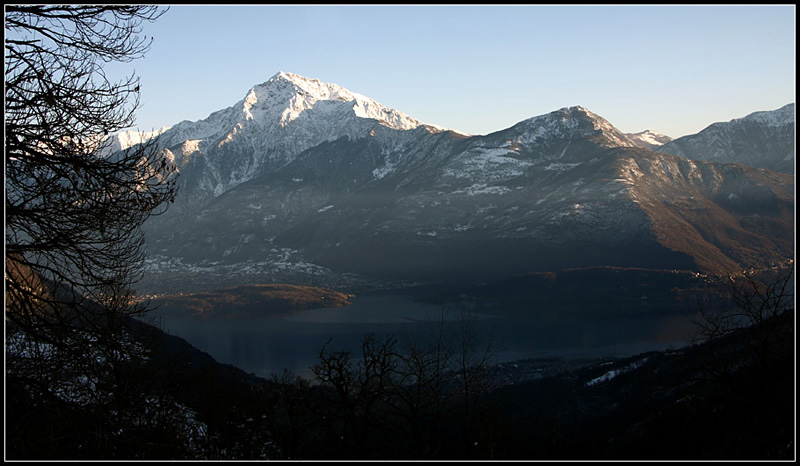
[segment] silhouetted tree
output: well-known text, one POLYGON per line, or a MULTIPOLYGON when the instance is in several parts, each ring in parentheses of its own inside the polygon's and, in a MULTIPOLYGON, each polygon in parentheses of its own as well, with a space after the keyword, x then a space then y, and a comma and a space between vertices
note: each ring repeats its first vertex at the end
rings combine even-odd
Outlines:
POLYGON ((111 153, 109 134, 132 126, 139 97, 139 82, 135 75, 119 82, 110 82, 104 73, 103 64, 114 61, 125 62, 142 57, 152 43, 140 35, 142 22, 156 20, 164 11, 155 6, 91 5, 6 5, 5 10, 5 37, 6 293, 6 361, 7 405, 14 405, 7 418, 9 454, 16 457, 59 458, 88 458, 147 454, 142 442, 131 448, 123 447, 132 438, 125 429, 144 422, 139 415, 155 412, 129 378, 141 360, 143 349, 129 334, 130 318, 144 314, 146 306, 132 301, 132 286, 141 276, 145 253, 142 223, 168 205, 176 196, 174 167, 152 141, 121 152, 111 153), (37 438, 37 431, 51 433, 37 438))
POLYGON ((794 270, 790 268, 782 272, 768 273, 760 278, 748 273, 741 276, 729 278, 733 299, 732 306, 701 309, 700 317, 695 321, 701 340, 707 343, 715 362, 711 368, 717 376, 724 377, 744 364, 770 370, 776 361, 782 360, 793 353, 793 349, 787 345, 792 339, 786 335, 793 330, 788 319, 793 319, 794 307, 794 270), (749 359, 744 360, 737 354, 731 354, 718 344, 721 338, 737 333, 749 354, 749 359))
POLYGON ((486 371, 496 353, 492 337, 481 334, 474 316, 464 311, 455 317, 443 312, 439 319, 424 324, 400 344, 393 334, 380 339, 373 334, 365 335, 358 355, 346 350, 331 350, 328 343, 320 352, 318 361, 312 369, 317 379, 329 392, 330 438, 337 442, 337 453, 346 458, 386 458, 399 459, 466 458, 482 455, 475 446, 489 437, 482 434, 486 431, 489 411, 482 397, 491 389, 486 371))
POLYGON ((386 412, 386 401, 393 393, 395 369, 397 364, 396 339, 392 334, 381 340, 373 334, 368 334, 363 338, 360 355, 352 355, 350 351, 329 349, 330 340, 319 352, 319 361, 312 367, 312 371, 317 379, 332 390, 330 401, 331 410, 328 415, 332 418, 328 424, 331 437, 339 439, 337 453, 347 458, 356 458, 369 457, 367 444, 369 439, 379 434, 378 430, 386 426, 381 415, 386 412))
POLYGON ((269 430, 276 445, 277 455, 273 459, 289 459, 296 460, 312 457, 316 454, 320 454, 320 449, 325 450, 320 444, 318 428, 321 420, 319 414, 321 408, 319 399, 313 391, 309 380, 299 376, 285 369, 281 374, 273 374, 270 379, 271 383, 264 388, 263 408, 259 411, 269 420, 269 430))
POLYGON ((796 360, 794 333, 794 269, 775 273, 749 274, 731 279, 735 304, 728 308, 702 311, 698 324, 704 343, 699 347, 704 363, 693 391, 698 400, 696 405, 704 423, 709 426, 707 443, 722 451, 717 455, 732 458, 785 459, 791 455, 796 425, 794 417, 796 402, 795 384, 796 360))

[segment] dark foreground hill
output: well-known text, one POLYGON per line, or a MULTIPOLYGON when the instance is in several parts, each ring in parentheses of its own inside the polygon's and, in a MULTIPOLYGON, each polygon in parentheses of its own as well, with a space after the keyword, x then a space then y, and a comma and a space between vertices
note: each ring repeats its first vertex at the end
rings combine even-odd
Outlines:
POLYGON ((130 331, 151 353, 141 364, 116 366, 125 369, 98 381, 104 387, 118 386, 117 395, 130 394, 129 405, 119 400, 108 406, 129 406, 125 416, 103 410, 105 400, 70 400, 68 394, 36 404, 23 389, 28 382, 13 379, 6 388, 6 450, 9 459, 255 460, 260 459, 347 460, 435 459, 526 460, 783 460, 795 457, 794 308, 789 305, 748 327, 723 333, 678 350, 647 353, 624 359, 577 360, 565 356, 496 365, 456 366, 461 354, 473 361, 474 351, 450 353, 454 346, 465 333, 445 334, 433 346, 366 335, 361 353, 341 352, 334 347, 322 348, 313 381, 285 373, 265 380, 217 362, 179 338, 165 334, 155 327, 135 321, 130 331))
POLYGON ((796 457, 794 384, 796 371, 794 364, 794 316, 793 312, 780 316, 769 357, 757 361, 753 359, 753 340, 759 329, 751 328, 717 341, 670 352, 652 352, 625 359, 585 365, 548 377, 501 387, 490 394, 491 403, 500 410, 495 414, 508 422, 502 447, 496 453, 498 458, 516 459, 625 460, 789 460, 796 457))

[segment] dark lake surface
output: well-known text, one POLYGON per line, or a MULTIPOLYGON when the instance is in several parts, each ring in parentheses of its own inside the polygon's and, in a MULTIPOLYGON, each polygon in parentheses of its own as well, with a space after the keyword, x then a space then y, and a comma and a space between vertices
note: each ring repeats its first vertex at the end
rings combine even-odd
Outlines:
MULTIPOLYGON (((195 347, 208 353, 219 362, 233 365, 262 377, 288 369, 304 377, 311 377, 310 368, 317 360, 320 349, 330 340, 330 349, 347 349, 358 355, 364 334, 373 333, 379 336, 394 334, 400 342, 431 332, 432 326, 443 320, 454 329, 462 323, 461 312, 443 311, 442 306, 418 302, 409 294, 387 292, 358 296, 348 306, 299 311, 287 316, 252 318, 173 318, 161 315, 163 330, 183 338, 195 347)), ((689 315, 674 314, 611 318, 578 318, 563 312, 543 318, 510 318, 488 313, 470 313, 469 318, 485 343, 491 342, 498 349, 496 359, 497 363, 527 358, 561 356, 600 357, 623 357, 651 350, 660 350, 680 347, 688 342, 694 328, 689 315)))

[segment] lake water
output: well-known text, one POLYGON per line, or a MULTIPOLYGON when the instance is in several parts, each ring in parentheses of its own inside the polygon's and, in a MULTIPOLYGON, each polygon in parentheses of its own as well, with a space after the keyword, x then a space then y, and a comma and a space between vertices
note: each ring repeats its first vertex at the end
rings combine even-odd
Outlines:
MULTIPOLYGON (((349 306, 301 311, 288 316, 257 318, 222 319, 176 318, 163 317, 162 329, 186 340, 195 347, 208 353, 219 362, 233 365, 263 378, 287 369, 308 378, 311 374, 310 368, 317 360, 319 351, 329 340, 332 350, 346 349, 358 354, 364 334, 373 333, 379 336, 393 334, 401 341, 424 334, 444 316, 448 326, 457 327, 461 321, 458 312, 443 313, 441 306, 417 302, 409 294, 376 294, 356 297, 349 306)), ((578 319, 567 317, 540 319, 514 319, 485 314, 470 314, 476 329, 486 342, 491 341, 498 349, 497 362, 536 357, 559 355, 594 356, 626 356, 654 349, 666 349, 684 345, 693 327, 688 316, 677 315, 616 319, 578 319)))

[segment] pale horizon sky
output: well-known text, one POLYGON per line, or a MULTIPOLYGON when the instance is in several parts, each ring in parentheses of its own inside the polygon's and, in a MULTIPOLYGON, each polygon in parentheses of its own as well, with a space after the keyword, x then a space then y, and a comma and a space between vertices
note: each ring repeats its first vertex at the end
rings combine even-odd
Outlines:
POLYGON ((774 110, 795 101, 795 5, 577 5, 573 6, 511 5, 264 5, 194 6, 174 5, 156 22, 143 24, 143 34, 156 39, 146 56, 129 64, 108 66, 110 74, 135 72, 141 79, 141 105, 137 113, 137 127, 145 132, 185 120, 198 121, 243 99, 249 90, 282 70, 340 85, 422 121, 473 134, 486 134, 508 128, 518 122, 565 107, 581 105, 604 118, 623 132, 632 133, 651 129, 675 138, 700 131, 712 123, 743 117, 755 111, 774 110))

